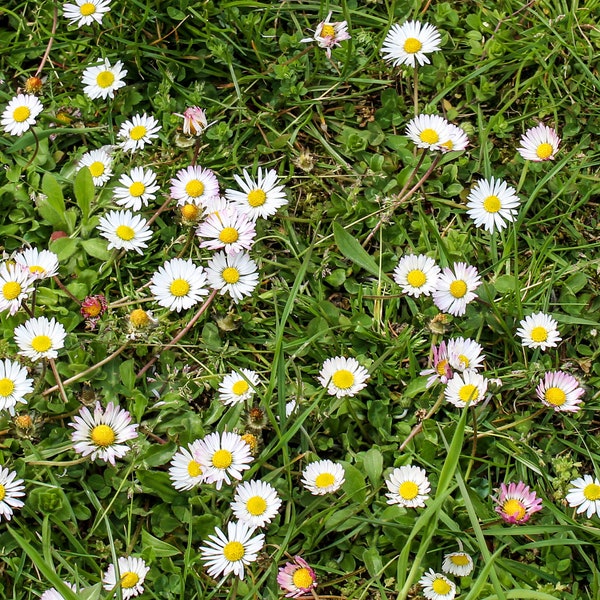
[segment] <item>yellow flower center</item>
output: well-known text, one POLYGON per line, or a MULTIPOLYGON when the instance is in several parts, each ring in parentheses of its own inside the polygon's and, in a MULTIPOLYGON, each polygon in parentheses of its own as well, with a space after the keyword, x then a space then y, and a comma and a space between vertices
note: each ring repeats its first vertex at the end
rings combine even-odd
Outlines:
POLYGON ((88 16, 93 14, 96 12, 96 8, 94 4, 90 2, 88 2, 80 6, 80 12, 82 16, 88 16))
POLYGON ((314 580, 310 572, 307 568, 302 567, 295 570, 292 576, 292 581, 294 585, 298 588, 303 589, 311 588, 314 582, 314 580))
POLYGON ((171 284, 169 288, 170 292, 173 296, 180 297, 186 296, 190 290, 190 284, 186 280, 182 279, 174 279, 171 284))
POLYGON ((407 274, 407 280, 408 284, 415 288, 419 288, 425 284, 427 280, 426 276, 423 271, 418 269, 414 269, 407 274))
POLYGON ((249 513, 254 516, 258 516, 264 514, 267 507, 267 504, 263 497, 257 496, 249 498, 246 504, 246 507, 249 513))
POLYGON ((354 383, 355 379, 354 375, 349 371, 344 369, 340 369, 335 372, 332 376, 332 382, 337 388, 342 389, 347 389, 351 388, 354 383))
POLYGON ((35 265, 36 266, 30 266, 29 269, 30 273, 34 274, 37 273, 44 273, 45 271, 45 269, 43 267, 35 265))
POLYGON ((111 71, 107 70, 101 72, 97 75, 96 80, 97 85, 101 88, 109 88, 115 82, 115 75, 111 71))
POLYGON ((521 502, 516 499, 508 499, 504 504, 502 508, 503 512, 510 517, 514 517, 518 521, 522 520, 526 514, 526 510, 524 506, 521 502))
POLYGON ((143 195, 145 191, 146 187, 143 183, 139 182, 134 182, 129 188, 129 194, 133 197, 139 197, 143 195))
POLYGON ((335 29, 333 25, 329 24, 324 24, 321 29, 320 36, 321 37, 334 37, 335 35, 335 29))
POLYGON ((22 291, 22 286, 17 282, 11 281, 4 284, 2 289, 2 293, 5 299, 10 301, 16 299, 22 291))
POLYGON ((439 140, 439 136, 437 132, 433 129, 429 128, 430 129, 425 129, 420 133, 419 137, 422 142, 429 144, 436 144, 439 140))
POLYGON ((93 443, 99 446, 104 448, 109 446, 114 443, 116 438, 114 430, 109 426, 105 424, 101 424, 94 427, 91 432, 90 437, 93 443))
POLYGON ((455 554, 450 557, 450 560, 454 565, 459 566, 466 566, 470 564, 469 557, 465 554, 455 554))
POLYGON ((197 477, 201 475, 202 474, 202 470, 199 463, 193 460, 188 463, 187 470, 190 477, 197 477))
POLYGON ((563 405, 566 401, 566 396, 565 392, 561 389, 557 387, 551 387, 545 391, 544 396, 547 402, 555 406, 559 406, 563 405))
POLYGON ((445 359, 443 359, 438 362, 436 369, 438 375, 442 376, 446 374, 446 368, 449 362, 445 359))
POLYGON ((98 302, 95 303, 81 308, 85 311, 85 316, 88 317, 95 317, 99 315, 102 309, 102 305, 98 302))
POLYGON ((235 382, 232 387, 232 392, 236 395, 241 395, 247 392, 249 388, 249 387, 248 383, 244 380, 240 380, 236 382, 235 382))
POLYGON ((101 161, 95 161, 88 167, 92 177, 101 177, 105 170, 105 166, 103 162, 101 161))
POLYGON ((134 587, 139 581, 139 577, 136 573, 132 572, 127 572, 121 575, 121 587, 125 589, 129 589, 134 587))
POLYGON ((464 369, 467 369, 469 367, 470 363, 469 359, 464 355, 460 354, 458 357, 459 362, 464 366, 464 369))
POLYGON ((195 179, 188 182, 185 187, 185 190, 188 196, 194 198, 198 197, 202 195, 204 191, 204 185, 200 180, 195 179))
POLYGON ((249 446, 251 451, 253 454, 257 451, 258 447, 258 440, 255 435, 254 435, 250 433, 247 433, 241 436, 241 437, 244 442, 249 446))
POLYGON ((455 280, 450 284, 449 289, 451 295, 455 298, 462 298, 467 292, 467 283, 463 280, 455 280))
POLYGON ((52 341, 50 337, 45 335, 38 335, 33 338, 31 342, 31 347, 37 352, 43 353, 48 351, 52 346, 52 341))
POLYGON ((244 557, 245 551, 243 544, 237 541, 231 541, 224 546, 223 550, 223 554, 226 560, 231 562, 235 562, 240 560, 244 557))
POLYGON ((329 473, 321 473, 316 477, 315 481, 315 485, 319 488, 326 488, 334 484, 335 478, 333 474, 329 473))
POLYGON ((135 126, 131 129, 129 134, 131 139, 135 140, 139 140, 141 139, 146 135, 147 131, 146 127, 142 125, 139 125, 135 126))
POLYGON ((467 403, 473 401, 477 401, 479 398, 479 390, 475 385, 471 384, 466 384, 461 387, 458 394, 461 401, 467 403))
POLYGON ((13 112, 13 120, 19 123, 26 121, 29 117, 31 113, 30 109, 26 106, 18 106, 13 112))
POLYGON ((594 483, 592 483, 587 485, 583 490, 583 494, 586 499, 591 501, 595 501, 600 500, 600 486, 594 483))
POLYGON ((452 140, 449 139, 441 144, 440 145, 450 151, 452 150, 454 145, 452 140))
POLYGON ((1 501, 5 498, 6 494, 6 492, 5 488, 1 483, 0 485, 0 501, 1 501))
POLYGON ((32 427, 33 423, 33 422, 30 416, 26 414, 22 415, 20 415, 16 417, 14 421, 16 426, 22 429, 28 429, 32 427))
POLYGON ((491 213, 497 213, 501 208, 501 202, 499 198, 494 195, 490 195, 484 199, 483 203, 483 207, 486 212, 491 213))
POLYGON ((226 227, 222 229, 219 235, 219 240, 225 244, 229 244, 233 243, 237 241, 239 237, 238 231, 232 227, 226 227))
POLYGON ((226 283, 230 284, 234 284, 238 282, 240 278, 240 273, 236 268, 232 267, 227 267, 229 268, 224 269, 222 273, 222 277, 226 283))
POLYGON ((434 592, 443 596, 448 594, 452 589, 449 583, 443 579, 437 578, 432 582, 431 586, 434 592))
POLYGON ((249 192, 247 197, 249 205, 252 207, 257 207, 262 206, 265 202, 267 197, 265 192, 261 189, 256 189, 249 192))
POLYGON ((537 343, 544 342, 548 339, 548 332, 545 327, 541 326, 537 326, 532 329, 530 334, 532 341, 537 343))
POLYGON ((121 225, 116 228, 115 234, 121 239, 125 241, 130 241, 135 237, 135 233, 134 229, 126 225, 121 225))
POLYGON ((9 396, 13 393, 15 387, 14 383, 11 379, 7 378, 2 378, 0 381, 0 396, 5 398, 9 396))
POLYGON ((552 155, 553 151, 553 146, 549 143, 546 142, 539 145, 536 150, 536 155, 542 160, 546 160, 552 155))
POLYGON ((200 211, 199 207, 193 204, 188 203, 181 207, 181 213, 183 218, 189 221, 194 221, 198 218, 200 211))
POLYGON ((412 500, 418 496, 419 492, 419 487, 415 482, 411 481, 405 481, 400 484, 398 492, 401 497, 405 500, 412 500))
POLYGON ((408 38, 405 42, 403 48, 406 53, 410 54, 414 54, 420 51, 422 47, 422 43, 418 39, 414 38, 408 38))
POLYGON ((221 449, 216 451, 213 455, 212 459, 212 463, 215 468, 222 469, 226 469, 231 465, 233 461, 233 457, 230 451, 225 449, 221 449))
POLYGON ((130 313, 129 317, 130 321, 134 327, 142 327, 146 325, 151 321, 147 313, 142 309, 135 309, 130 313))

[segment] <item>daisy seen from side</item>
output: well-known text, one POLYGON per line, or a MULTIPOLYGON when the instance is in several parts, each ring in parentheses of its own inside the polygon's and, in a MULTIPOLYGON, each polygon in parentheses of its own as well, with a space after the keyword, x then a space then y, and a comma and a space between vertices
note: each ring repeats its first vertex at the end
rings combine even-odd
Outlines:
POLYGON ((439 345, 434 345, 432 348, 432 367, 421 371, 420 376, 429 376, 426 384, 427 389, 439 381, 445 385, 453 376, 453 371, 450 364, 446 342, 442 341, 439 345))
POLYGON ((492 177, 488 180, 481 180, 474 185, 467 198, 467 213, 477 227, 482 227, 490 233, 503 230, 507 226, 507 222, 514 222, 517 214, 520 201, 515 189, 502 180, 492 177))
POLYGON ((110 0, 75 0, 75 3, 64 3, 63 8, 63 16, 70 21, 69 25, 77 25, 78 28, 95 23, 100 24, 104 15, 110 11, 110 0))
POLYGON ((0 364, 0 410, 8 410, 11 415, 15 415, 14 407, 19 403, 26 404, 27 400, 23 397, 33 391, 33 380, 29 378, 27 370, 18 363, 5 358, 0 364))
POLYGON ((387 478, 385 482, 389 491, 386 495, 388 504, 397 504, 403 507, 411 508, 424 507, 425 501, 429 498, 429 494, 431 487, 425 470, 419 467, 411 465, 406 465, 394 469, 387 478))
POLYGON ((319 460, 307 465, 302 472, 302 483, 304 487, 314 495, 324 495, 332 493, 338 490, 345 483, 345 472, 343 466, 339 463, 334 462, 330 460, 319 460))
POLYGON ((434 151, 442 150, 450 143, 451 139, 450 124, 442 117, 438 115, 420 114, 409 121, 405 133, 417 147, 434 151))
POLYGON ((40 250, 34 247, 26 248, 14 256, 15 263, 28 273, 35 280, 53 277, 58 273, 59 262, 57 254, 48 250, 40 250))
POLYGON ((118 137, 122 140, 120 146, 125 151, 131 151, 140 150, 157 138, 161 127, 153 116, 147 116, 145 112, 143 115, 138 114, 133 116, 131 120, 127 120, 122 124, 118 133, 118 137))
POLYGON ((66 337, 66 332, 62 324, 57 321, 53 318, 49 320, 46 316, 45 317, 31 318, 21 325, 17 326, 14 331, 15 341, 19 348, 19 354, 35 361, 42 358, 53 359, 58 356, 58 350, 64 346, 64 341, 66 337))
POLYGON ((81 158, 78 164, 78 170, 87 167, 92 175, 93 182, 96 187, 104 185, 109 180, 112 175, 112 157, 105 149, 99 149, 85 153, 81 158))
POLYGON ((399 261, 393 273, 394 281, 401 287, 402 292, 414 297, 418 297, 422 295, 429 296, 436 288, 439 275, 441 270, 432 258, 422 254, 417 255, 413 254, 409 254, 402 257, 399 261))
POLYGON ((160 189, 156 182, 156 173, 150 169, 139 167, 135 167, 127 174, 123 174, 119 179, 119 186, 113 190, 113 197, 116 203, 125 208, 138 211, 143 207, 147 206, 150 200, 155 200, 156 196, 156 192, 160 189))
POLYGON ((444 391, 445 397, 448 402, 460 408, 463 408, 468 405, 473 406, 481 402, 484 398, 487 390, 488 380, 474 370, 468 370, 461 373, 455 373, 453 377, 448 382, 444 391))
POLYGON ((520 326, 515 333, 521 338, 521 342, 523 346, 531 348, 538 348, 543 351, 550 347, 555 347, 561 339, 558 329, 558 324, 556 320, 548 314, 541 312, 536 312, 526 317, 518 323, 520 326))
POLYGON ((208 282, 211 288, 219 291, 221 295, 229 294, 236 304, 246 296, 250 296, 258 284, 259 280, 258 273, 258 268, 256 264, 246 252, 240 252, 236 254, 228 254, 221 251, 214 254, 207 266, 207 276, 208 282))
POLYGON ((123 600, 127 600, 142 594, 144 590, 143 584, 147 574, 150 569, 142 558, 129 556, 127 557, 119 557, 117 562, 118 566, 118 575, 114 563, 110 564, 102 579, 104 589, 110 591, 114 590, 116 595, 116 589, 120 587, 123 600))
POLYGON ((108 59, 104 59, 104 61, 98 64, 86 68, 83 73, 82 80, 84 87, 83 91, 92 100, 99 98, 105 99, 109 97, 113 100, 115 91, 126 85, 124 78, 127 74, 127 70, 123 69, 123 63, 119 60, 113 66, 108 59))
POLYGON ((209 199, 219 195, 219 185, 216 176, 212 170, 196 165, 179 170, 176 174, 170 181, 171 185, 170 190, 171 197, 176 200, 179 206, 187 204, 193 204, 200 206, 209 199))
POLYGON ((384 60, 391 62, 393 66, 399 66, 404 64, 414 67, 430 63, 429 54, 440 50, 441 36, 436 27, 428 23, 423 24, 418 21, 408 21, 401 25, 394 24, 386 36, 381 49, 384 60))
POLYGON ((143 249, 147 247, 147 242, 152 236, 152 232, 147 225, 147 221, 139 215, 136 215, 132 212, 128 210, 110 211, 100 218, 97 228, 102 236, 109 241, 108 249, 127 250, 125 251, 135 250, 139 255, 143 254, 143 249))
POLYGON ((332 48, 341 45, 341 42, 352 38, 348 32, 348 26, 347 21, 335 22, 330 20, 334 11, 330 11, 325 20, 319 23, 314 32, 313 37, 301 39, 301 43, 308 43, 316 41, 319 47, 326 49, 326 54, 330 59, 332 48))
POLYGON ((470 575, 474 567, 473 559, 468 553, 461 551, 450 553, 444 555, 443 562, 441 567, 443 572, 449 574, 459 577, 465 577, 470 575))
POLYGON ((285 597, 290 598, 295 598, 309 594, 317 587, 317 578, 315 572, 305 560, 299 556, 294 556, 292 562, 288 562, 278 570, 277 581, 282 590, 286 592, 285 597))
POLYGON ((447 344, 448 359, 451 367, 456 370, 462 372, 469 370, 478 369, 482 368, 485 357, 482 346, 475 341, 468 338, 459 337, 450 339, 447 344))
POLYGON ((200 136, 209 126, 206 116, 205 111, 201 108, 197 106, 192 106, 187 108, 186 108, 183 114, 175 113, 174 114, 184 119, 183 128, 183 133, 188 136, 200 136))
POLYGON ((481 280, 476 267, 462 263, 454 263, 452 267, 445 267, 442 272, 438 280, 438 285, 436 289, 433 293, 433 299, 434 303, 442 312, 446 312, 454 316, 461 316, 465 314, 467 305, 477 297, 475 291, 480 284, 481 280))
POLYGON ((198 303, 209 291, 204 287, 208 278, 203 266, 195 265, 191 259, 184 260, 179 258, 175 258, 165 262, 152 277, 150 284, 150 290, 158 303, 172 311, 178 311, 185 310, 198 303))
POLYGON ((520 481, 517 483, 501 484, 498 497, 494 499, 496 503, 495 511, 501 516, 504 521, 510 524, 522 524, 527 522, 534 513, 542 509, 542 501, 524 482, 520 481))
POLYGON ((238 371, 234 370, 224 376, 219 385, 218 391, 219 393, 219 400, 225 405, 235 405, 250 399, 254 396, 259 382, 259 377, 255 371, 241 367, 238 371))
POLYGON ((197 454, 200 440, 196 440, 185 447, 180 447, 173 457, 170 463, 169 476, 175 489, 180 491, 193 489, 199 485, 204 481, 205 475, 203 466, 197 461, 197 454))
POLYGON ((559 147, 561 140, 554 129, 542 124, 536 126, 527 130, 520 140, 520 144, 518 151, 523 159, 537 162, 548 161, 554 159, 559 147))
POLYGON ((566 496, 566 500, 571 508, 576 508, 576 514, 586 513, 586 517, 589 519, 595 514, 600 516, 600 481, 588 473, 582 477, 576 479, 570 482, 571 486, 566 496))
POLYGON ((10 315, 14 315, 19 309, 23 301, 27 299, 34 288, 33 283, 34 280, 29 271, 24 270, 14 263, 3 262, 0 266, 0 312, 7 310, 10 315))
POLYGON ((346 396, 354 396, 367 385, 369 374, 366 368, 361 365, 355 358, 340 357, 326 359, 317 378, 323 387, 327 389, 327 393, 333 396, 340 398, 346 396))
POLYGON ((235 488, 235 493, 231 507, 234 515, 239 521, 244 522, 253 527, 264 527, 272 521, 276 516, 281 506, 282 502, 276 490, 269 483, 259 480, 253 480, 241 483, 235 488))
POLYGON ((580 404, 585 391, 581 386, 578 380, 570 374, 559 371, 546 372, 536 388, 537 395, 543 404, 553 409, 557 412, 577 412, 581 409, 580 404))
POLYGON ((466 133, 462 128, 451 123, 448 123, 448 127, 449 139, 440 145, 440 150, 447 152, 453 151, 457 152, 466 149, 469 143, 468 137, 466 133))
POLYGON ((456 585, 442 573, 437 573, 432 569, 430 567, 429 571, 422 576, 418 583, 423 589, 423 594, 427 600, 453 600, 456 594, 456 585))
POLYGON ((218 250, 222 249, 229 255, 248 250, 252 247, 256 233, 254 222, 245 215, 232 207, 209 214, 196 230, 196 235, 202 240, 199 246, 211 250, 218 250))
POLYGON ((0 123, 6 133, 13 135, 20 136, 30 129, 36 123, 36 119, 43 109, 43 105, 36 96, 28 94, 19 94, 11 99, 0 117, 0 123))
POLYGON ((6 468, 2 467, 0 470, 0 517, 6 521, 10 521, 12 517, 14 510, 22 507, 24 503, 21 499, 25 494, 24 479, 17 479, 17 473, 6 468))
MULTIPOLYGON (((50 588, 44 592, 40 598, 40 600, 64 600, 64 596, 58 592, 55 588, 50 588)), ((63 583, 73 591, 76 592, 76 588, 75 585, 68 582, 63 581, 63 583)))

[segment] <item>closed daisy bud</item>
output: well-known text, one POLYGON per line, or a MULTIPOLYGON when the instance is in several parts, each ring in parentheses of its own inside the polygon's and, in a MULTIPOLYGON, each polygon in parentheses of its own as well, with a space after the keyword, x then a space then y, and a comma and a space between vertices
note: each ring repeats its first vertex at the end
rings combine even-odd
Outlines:
POLYGON ((183 134, 190 136, 200 136, 209 126, 204 110, 197 106, 187 107, 183 114, 174 113, 175 115, 184 119, 183 128, 183 134))

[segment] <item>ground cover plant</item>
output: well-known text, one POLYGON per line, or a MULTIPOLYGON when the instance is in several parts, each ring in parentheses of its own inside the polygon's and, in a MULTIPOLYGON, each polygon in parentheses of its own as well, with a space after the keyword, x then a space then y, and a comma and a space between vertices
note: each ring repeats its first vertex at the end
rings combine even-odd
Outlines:
POLYGON ((0 597, 18 599, 203 598, 509 599, 600 598, 598 523, 600 508, 598 421, 598 176, 598 2, 314 2, 75 0, 71 3, 10 1, 0 6, 0 158, 0 244, 0 323, 3 333, 0 361, 0 597))

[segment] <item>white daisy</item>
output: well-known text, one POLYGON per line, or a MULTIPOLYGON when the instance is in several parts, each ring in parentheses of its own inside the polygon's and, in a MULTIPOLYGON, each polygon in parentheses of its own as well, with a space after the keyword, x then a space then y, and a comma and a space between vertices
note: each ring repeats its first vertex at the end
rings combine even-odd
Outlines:
POLYGON ((436 287, 439 275, 441 271, 433 259, 423 254, 409 254, 402 257, 399 261, 393 273, 394 281, 402 288, 402 292, 414 297, 418 297, 422 295, 429 296, 436 287))
POLYGON ((355 358, 335 357, 326 359, 317 378, 323 387, 327 388, 328 394, 333 395, 339 398, 346 396, 354 396, 367 385, 366 382, 369 377, 367 369, 361 365, 355 358))
POLYGON ((345 472, 343 466, 330 460, 321 460, 308 464, 302 472, 302 483, 306 489, 310 491, 312 495, 325 495, 336 491, 345 483, 345 472))
POLYGON ((418 148, 428 149, 433 151, 445 149, 451 141, 452 137, 449 123, 442 117, 438 115, 420 114, 409 121, 404 134, 409 137, 418 148))
POLYGON ((216 432, 204 437, 199 443, 196 455, 199 463, 205 467, 205 482, 210 483, 215 483, 217 491, 221 488, 223 483, 230 484, 233 479, 242 480, 243 471, 250 468, 250 464, 253 460, 250 447, 238 434, 231 432, 224 432, 220 434, 216 432))
POLYGON ((251 248, 256 234, 254 223, 244 214, 233 208, 228 208, 224 210, 212 213, 202 222, 196 230, 196 235, 203 240, 199 246, 211 250, 223 249, 228 254, 234 254, 251 248))
POLYGON ((227 536, 219 528, 215 528, 215 534, 209 536, 199 550, 206 567, 208 575, 214 578, 232 573, 241 579, 244 579, 244 567, 257 560, 258 555, 264 544, 264 533, 254 535, 255 528, 242 522, 230 522, 227 526, 227 536))
POLYGON ((288 203, 283 185, 278 185, 279 178, 275 170, 263 170, 259 166, 256 180, 253 180, 247 170, 243 169, 243 178, 236 174, 234 179, 243 191, 229 189, 225 191, 226 198, 233 203, 239 211, 247 214, 250 219, 266 218, 274 214, 280 208, 288 203))
POLYGON ((282 502, 276 491, 270 484, 260 480, 253 480, 239 484, 236 488, 231 508, 235 517, 240 521, 254 527, 263 527, 272 521, 278 513, 280 507, 282 502))
POLYGON ((207 279, 207 275, 202 266, 195 265, 191 259, 184 260, 179 258, 174 258, 164 263, 153 276, 150 283, 150 290, 160 305, 178 312, 187 309, 201 301, 202 297, 208 294, 208 290, 204 287, 207 279))
POLYGON ((596 478, 586 473, 582 478, 578 478, 570 482, 571 488, 566 496, 566 500, 571 508, 577 508, 576 513, 579 514, 585 512, 588 519, 595 514, 600 515, 600 481, 596 478))
POLYGON ((144 590, 143 583, 147 574, 150 569, 143 559, 130 556, 118 558, 118 581, 115 566, 112 562, 108 568, 102 579, 104 589, 110 591, 114 590, 116 595, 116 589, 120 587, 123 600, 128 600, 128 599, 142 594, 144 590))
POLYGON ((143 115, 134 115, 131 120, 128 120, 123 123, 118 133, 118 137, 123 140, 120 145, 124 151, 131 151, 143 149, 147 144, 151 144, 153 139, 157 138, 161 127, 153 116, 148 116, 144 113, 143 115))
POLYGON ((516 334, 521 338, 521 342, 523 346, 543 350, 550 347, 555 347, 560 340, 562 339, 559 334, 557 321, 549 315, 541 312, 531 314, 520 321, 516 334))
POLYGON ((222 251, 214 254, 213 258, 209 262, 207 266, 207 276, 209 284, 213 289, 220 290, 221 295, 228 293, 236 304, 246 296, 250 296, 258 284, 259 280, 258 273, 258 268, 256 264, 247 253, 243 252, 231 255, 222 251))
POLYGON ((180 447, 171 460, 169 471, 169 475, 174 488, 178 490, 189 490, 195 488, 204 481, 205 475, 203 466, 198 462, 196 456, 199 445, 199 439, 192 442, 186 447, 180 447))
POLYGON ((43 111, 43 106, 36 96, 27 94, 19 94, 12 98, 2 113, 0 123, 7 134, 19 136, 26 132, 32 126, 36 123, 36 117, 43 111))
POLYGON ((429 497, 428 493, 432 490, 425 470, 419 467, 411 465, 406 465, 398 468, 395 468, 385 481, 389 491, 386 495, 388 504, 398 504, 404 507, 413 508, 425 506, 425 502, 429 497))
POLYGON ((436 573, 433 569, 429 569, 429 571, 422 576, 418 583, 422 586, 424 595, 427 600, 453 600, 456 594, 456 585, 444 575, 440 573, 436 573))
POLYGON ((436 27, 430 24, 422 24, 418 21, 408 21, 402 25, 394 24, 386 36, 382 45, 381 52, 386 61, 391 61, 393 66, 408 65, 415 67, 417 62, 420 66, 431 63, 427 54, 440 50, 441 36, 436 27))
POLYGON ((200 136, 209 126, 205 112, 202 108, 195 106, 186 108, 183 114, 174 113, 175 115, 184 119, 183 128, 183 134, 190 136, 200 136))
POLYGON ((442 566, 442 572, 450 574, 459 577, 465 577, 470 575, 473 570, 474 566, 472 557, 467 553, 462 551, 456 552, 444 555, 442 566))
POLYGON ((474 371, 466 371, 462 373, 455 373, 453 377, 447 383, 444 392, 447 401, 460 408, 463 408, 467 405, 474 406, 483 400, 485 396, 488 382, 486 378, 474 371))
POLYGON ((482 227, 491 234, 495 230, 502 230, 507 226, 507 222, 514 222, 517 214, 520 201, 515 189, 509 186, 503 181, 493 177, 489 180, 482 180, 476 183, 467 197, 467 213, 473 220, 476 227, 482 227))
POLYGON ((28 371, 18 363, 5 358, 4 361, 0 361, 0 410, 8 410, 11 415, 15 414, 14 406, 18 403, 26 404, 25 395, 33 392, 33 380, 28 378, 28 371))
POLYGON ((120 186, 113 189, 113 197, 116 203, 126 208, 134 210, 139 210, 143 207, 147 206, 150 200, 154 200, 159 187, 156 183, 156 173, 149 169, 145 169, 141 167, 135 167, 127 174, 123 174, 119 179, 120 186))
MULTIPOLYGON (((63 595, 58 592, 55 588, 50 588, 44 592, 40 598, 40 600, 65 600, 63 595)), ((68 582, 63 581, 63 583, 73 591, 76 592, 76 588, 75 585, 68 582)))
POLYGON ((0 311, 8 310, 10 315, 14 315, 19 309, 23 301, 27 299, 29 295, 33 290, 33 278, 29 272, 12 263, 3 262, 0 266, 0 311))
POLYGON ((93 416, 85 405, 80 409, 79 415, 73 417, 73 421, 69 424, 74 430, 71 436, 74 446, 74 450, 83 456, 90 456, 91 460, 98 458, 115 466, 115 459, 123 457, 130 449, 124 442, 136 438, 138 434, 137 430, 138 424, 131 424, 131 414, 110 401, 104 411, 99 401, 96 405, 93 416))
POLYGON ((19 498, 25 496, 25 488, 23 479, 16 479, 17 473, 6 468, 0 468, 0 517, 7 521, 11 520, 13 513, 13 509, 20 508, 25 504, 19 498))
POLYGON ((219 400, 226 405, 235 405, 250 399, 255 393, 260 380, 257 373, 249 369, 242 368, 238 371, 234 370, 223 377, 218 389, 219 393, 219 400))
POLYGON ((47 278, 55 276, 58 272, 59 261, 57 256, 53 251, 45 250, 41 251, 34 247, 27 248, 18 253, 14 257, 15 263, 29 273, 31 277, 35 280, 47 278))
POLYGON ((333 12, 334 11, 330 11, 326 19, 320 23, 315 30, 313 37, 300 40, 301 43, 316 41, 320 48, 324 48, 328 57, 331 57, 331 49, 336 46, 340 46, 340 43, 351 38, 348 32, 348 25, 346 21, 338 22, 330 22, 333 12))
POLYGON ((143 254, 143 248, 147 247, 147 242, 152 236, 152 232, 147 225, 147 221, 139 215, 134 214, 128 210, 121 211, 110 211, 100 218, 97 228, 102 236, 109 240, 108 249, 127 250, 125 251, 134 250, 139 254, 143 254))
POLYGON ((117 61, 113 67, 107 58, 104 61, 96 65, 88 67, 83 71, 82 82, 84 86, 84 93, 91 99, 101 98, 106 99, 107 97, 114 98, 114 92, 127 84, 123 80, 127 73, 127 70, 123 69, 123 62, 117 61))
POLYGON ((207 216, 217 213, 223 212, 231 208, 233 208, 230 202, 223 196, 217 195, 207 199, 202 202, 202 206, 204 211, 204 215, 207 216))
POLYGON ((426 384, 427 389, 439 381, 445 385, 452 377, 454 372, 450 364, 446 342, 442 340, 439 345, 432 345, 431 360, 430 358, 431 367, 420 372, 420 376, 429 376, 426 384))
POLYGON ((461 372, 469 370, 482 368, 485 357, 482 353, 483 349, 481 345, 473 340, 459 337, 448 340, 447 347, 448 361, 452 368, 461 372))
POLYGON ((452 268, 445 267, 440 275, 437 288, 433 293, 433 300, 435 305, 442 311, 450 314, 454 316, 462 316, 466 311, 466 306, 478 296, 474 293, 481 281, 476 267, 461 263, 453 263, 452 268))
POLYGON ((445 152, 454 151, 462 151, 468 146, 469 142, 467 134, 462 128, 448 122, 449 139, 441 145, 440 149, 445 152))
POLYGON ((23 324, 16 327, 14 331, 15 340, 20 349, 19 354, 35 361, 41 358, 56 358, 58 355, 58 350, 64 346, 64 341, 66 336, 66 332, 62 324, 58 322, 53 318, 49 320, 45 317, 40 317, 36 318, 31 318, 23 324))
POLYGON ((209 199, 219 195, 219 185, 216 176, 213 171, 196 165, 179 170, 176 174, 170 181, 171 184, 170 193, 173 199, 177 200, 179 206, 186 204, 194 204, 199 206, 209 199))
POLYGON ((528 129, 521 138, 518 152, 525 160, 529 160, 537 162, 553 160, 558 150, 561 141, 555 130, 542 124, 540 124, 535 127, 528 129))
POLYGON ((75 4, 69 3, 65 3, 63 6, 64 17, 69 20, 71 25, 76 24, 78 28, 85 25, 89 25, 95 22, 100 24, 104 15, 110 11, 110 0, 75 0, 75 4))
POLYGON ((93 182, 95 186, 102 186, 109 180, 112 175, 112 158, 109 153, 103 149, 99 149, 85 153, 81 158, 78 164, 78 170, 84 167, 88 168, 92 176, 93 182))
POLYGON ((541 379, 536 389, 537 396, 541 400, 543 404, 552 408, 558 412, 576 412, 580 410, 581 397, 585 392, 577 379, 568 373, 556 371, 546 373, 543 379, 541 379))

